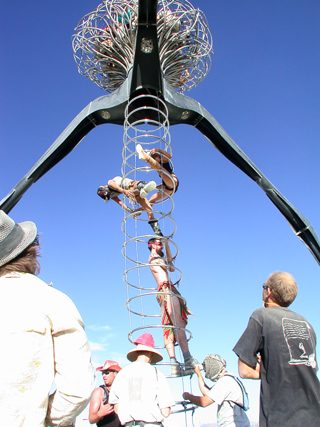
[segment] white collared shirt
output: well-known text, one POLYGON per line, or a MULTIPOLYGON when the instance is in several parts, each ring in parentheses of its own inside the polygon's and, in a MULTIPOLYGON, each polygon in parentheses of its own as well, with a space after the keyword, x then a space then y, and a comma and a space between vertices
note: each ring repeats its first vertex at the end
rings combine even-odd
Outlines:
POLYGON ((21 427, 56 426, 72 426, 75 418, 87 405, 95 386, 94 370, 89 358, 91 353, 80 314, 71 299, 61 292, 49 286, 32 274, 18 273, 11 273, 0 278, 0 338, 1 342, 0 363, 0 426, 21 427), (56 391, 48 397, 54 382, 56 391))

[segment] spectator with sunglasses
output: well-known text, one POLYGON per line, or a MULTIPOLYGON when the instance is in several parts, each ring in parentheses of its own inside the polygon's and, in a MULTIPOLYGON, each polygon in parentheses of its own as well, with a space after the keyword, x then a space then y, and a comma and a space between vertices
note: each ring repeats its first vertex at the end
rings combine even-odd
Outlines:
POLYGON ((164 256, 162 239, 157 238, 153 238, 148 241, 148 247, 150 251, 149 262, 151 272, 157 284, 157 289, 159 293, 157 296, 157 300, 161 308, 162 325, 164 326, 163 333, 164 343, 171 361, 171 376, 180 376, 193 374, 193 367, 197 366, 197 361, 191 356, 188 345, 185 330, 188 320, 188 315, 193 313, 188 309, 185 301, 179 292, 170 280, 169 273, 175 271, 172 261, 172 256, 168 241, 169 240, 165 240, 165 250, 166 254, 164 256), (185 369, 178 363, 175 354, 175 349, 174 345, 177 340, 184 357, 185 369))
POLYGON ((262 286, 263 290, 262 294, 264 307, 254 311, 250 318, 246 329, 233 350, 239 358, 238 363, 239 374, 242 378, 261 379, 260 408, 260 426, 299 427, 303 426, 308 427, 319 425, 320 415, 320 383, 317 377, 316 342, 316 335, 310 323, 302 316, 288 309, 291 303, 295 300, 298 290, 295 280, 291 274, 284 272, 274 272, 262 286))
POLYGON ((90 403, 89 412, 89 420, 91 424, 95 423, 99 427, 117 427, 121 426, 118 416, 114 411, 114 405, 109 403, 109 395, 111 387, 115 378, 117 374, 121 369, 117 362, 110 360, 106 360, 103 366, 96 368, 96 371, 101 371, 104 384, 95 389, 92 395, 90 403))

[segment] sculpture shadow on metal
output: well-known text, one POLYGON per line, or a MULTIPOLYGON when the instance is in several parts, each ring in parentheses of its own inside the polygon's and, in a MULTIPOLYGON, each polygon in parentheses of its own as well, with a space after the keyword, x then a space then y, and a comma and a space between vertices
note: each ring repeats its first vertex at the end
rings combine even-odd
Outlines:
POLYGON ((193 88, 208 74, 211 64, 212 40, 205 15, 186 0, 130 0, 125 3, 121 0, 106 0, 79 22, 72 40, 74 56, 80 73, 110 93, 94 100, 81 111, 32 168, 0 203, 0 208, 8 213, 21 198, 28 188, 71 152, 82 139, 95 127, 102 124, 115 124, 123 126, 125 108, 128 102, 139 95, 148 93, 158 96, 166 105, 169 115, 170 125, 187 124, 195 127, 229 160, 258 184, 287 220, 295 233, 307 246, 320 265, 320 241, 310 222, 289 202, 243 152, 208 111, 198 102, 182 93, 193 88))

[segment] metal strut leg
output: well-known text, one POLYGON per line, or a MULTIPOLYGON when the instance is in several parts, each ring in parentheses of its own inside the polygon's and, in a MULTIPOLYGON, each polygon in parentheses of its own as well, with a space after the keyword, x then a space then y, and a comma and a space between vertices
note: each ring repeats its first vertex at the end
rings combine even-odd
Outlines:
POLYGON ((170 125, 187 124, 195 127, 210 140, 213 145, 229 160, 259 185, 273 203, 287 220, 296 234, 307 246, 320 265, 320 241, 310 222, 292 205, 253 163, 202 105, 193 99, 180 94, 173 90, 163 78, 161 73, 157 40, 157 0, 139 0, 139 6, 138 29, 136 35, 136 48, 133 66, 127 78, 120 88, 110 95, 103 96, 93 101, 73 120, 35 165, 9 193, 0 203, 0 209, 8 213, 21 198, 28 188, 46 173, 75 148, 82 138, 96 126, 109 123, 123 126, 124 120, 124 112, 127 101, 138 93, 151 91, 162 99, 168 108, 170 125))

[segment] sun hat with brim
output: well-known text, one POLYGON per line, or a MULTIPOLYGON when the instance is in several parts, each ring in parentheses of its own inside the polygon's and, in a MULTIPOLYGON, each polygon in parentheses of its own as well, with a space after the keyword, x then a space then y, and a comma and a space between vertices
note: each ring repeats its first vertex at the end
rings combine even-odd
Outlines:
POLYGON ((132 362, 133 362, 137 359, 138 355, 138 353, 143 351, 152 352, 153 354, 151 360, 152 363, 156 363, 160 362, 163 358, 160 352, 151 347, 140 344, 136 347, 136 348, 128 352, 127 357, 128 360, 132 362))
POLYGON ((115 371, 119 372, 121 369, 117 362, 110 360, 106 360, 103 366, 98 367, 97 366, 96 371, 107 371, 107 370, 111 371, 115 371))
POLYGON ((23 252, 35 239, 37 235, 37 229, 36 225, 32 221, 28 221, 17 223, 8 216, 4 211, 0 210, 0 267, 6 264, 15 258, 23 252))
POLYGON ((153 354, 151 360, 152 363, 156 363, 160 362, 163 358, 160 352, 155 349, 154 346, 154 340, 151 334, 147 333, 144 333, 135 340, 134 342, 137 346, 137 347, 128 352, 127 357, 128 360, 132 362, 136 360, 138 356, 138 353, 143 351, 152 352, 153 354))

